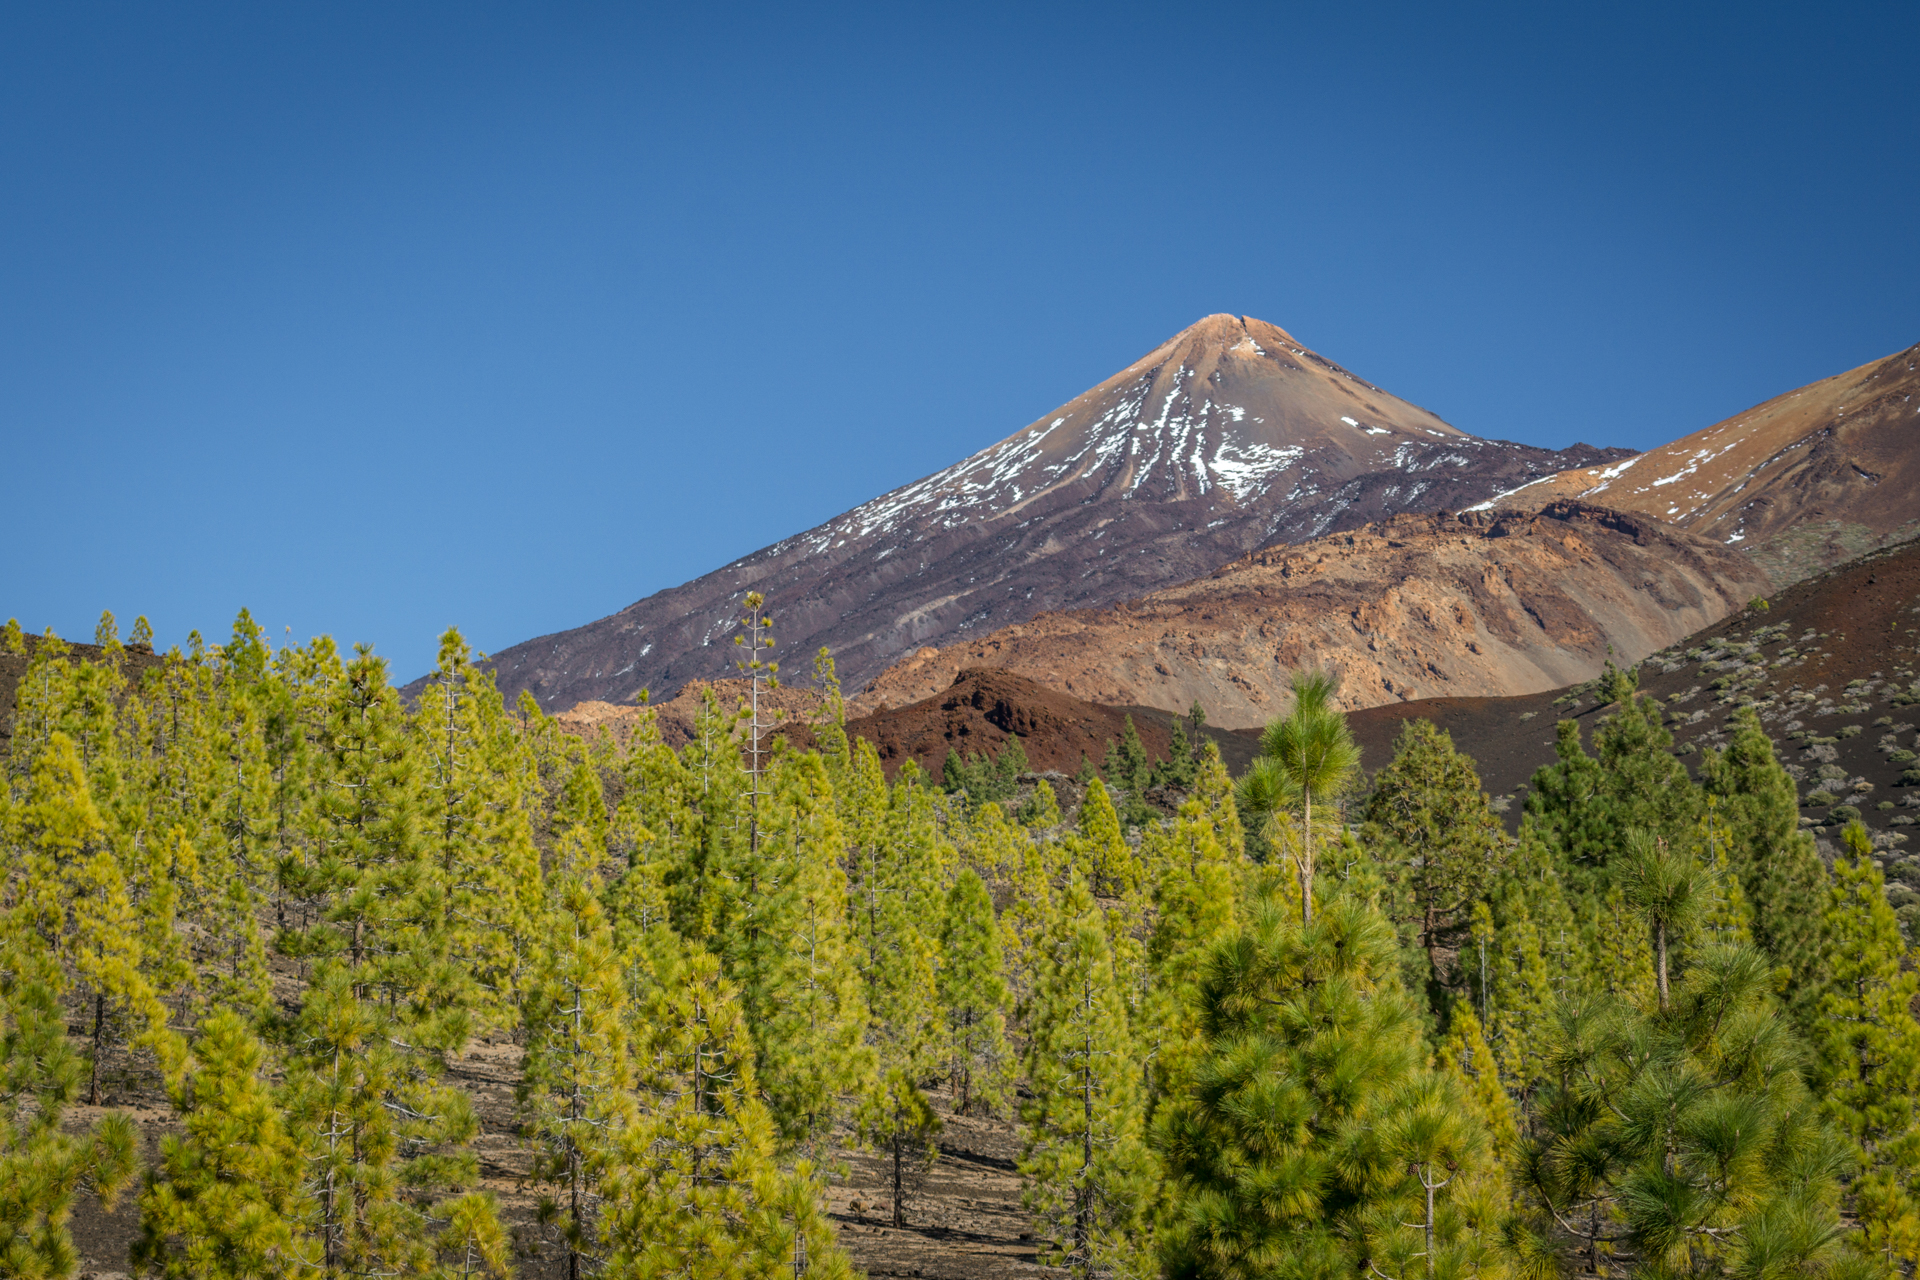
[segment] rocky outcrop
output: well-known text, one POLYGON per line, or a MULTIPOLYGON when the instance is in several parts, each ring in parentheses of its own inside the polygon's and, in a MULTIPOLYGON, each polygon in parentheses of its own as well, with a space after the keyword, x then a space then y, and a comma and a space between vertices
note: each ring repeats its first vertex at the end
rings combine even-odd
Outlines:
POLYGON ((1540 511, 1397 517, 1346 533, 1254 553, 1204 578, 1105 609, 1049 613, 966 644, 919 651, 875 680, 853 702, 862 711, 916 702, 948 686, 962 668, 1006 669, 1083 700, 1110 705, 1141 704, 1179 713, 1198 701, 1216 726, 1254 726, 1285 710, 1288 674, 1299 667, 1323 666, 1340 675, 1342 705, 1350 709, 1436 695, 1503 696, 1553 689, 1593 677, 1611 654, 1627 663, 1715 622, 1767 589, 1765 575, 1742 555, 1652 519, 1561 501, 1540 511))
POLYGON ((1273 325, 1249 317, 1207 316, 1109 379, 994 446, 810 530, 586 626, 512 646, 493 655, 500 685, 510 698, 528 689, 550 710, 590 699, 626 705, 642 687, 667 698, 688 682, 731 676, 732 634, 747 590, 764 593, 790 666, 829 645, 850 688, 871 679, 902 655, 926 645, 951 645, 1049 610, 1101 606, 1196 577, 1260 547, 1312 538, 1399 512, 1455 510, 1539 477, 1628 454, 1579 446, 1560 452, 1476 438, 1342 368, 1273 325))
MULTIPOLYGON (((924 700, 902 707, 881 708, 847 722, 847 733, 872 740, 889 775, 909 758, 937 775, 950 751, 997 755, 1016 734, 1032 770, 1075 774, 1085 760, 1100 765, 1110 744, 1120 740, 1129 717, 1151 760, 1166 759, 1171 747, 1174 716, 1158 708, 1104 706, 1067 695, 1009 670, 975 669, 960 672, 947 688, 924 700)), ((1253 756, 1253 739, 1203 726, 1197 735, 1216 743, 1230 769, 1241 770, 1253 756)), ((1182 731, 1194 735, 1194 725, 1187 723, 1182 731)))

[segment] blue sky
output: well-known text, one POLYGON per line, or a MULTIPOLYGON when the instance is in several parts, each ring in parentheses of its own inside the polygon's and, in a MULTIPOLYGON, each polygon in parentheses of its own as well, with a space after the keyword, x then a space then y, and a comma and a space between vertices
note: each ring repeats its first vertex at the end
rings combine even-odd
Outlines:
POLYGON ((403 678, 420 673, 449 622, 486 650, 599 617, 951 462, 1015 430, 1210 311, 1254 314, 1470 432, 1527 442, 1652 445, 1920 339, 1920 96, 1914 89, 1920 6, 1102 6, 88 5, 0 6, 0 419, 11 534, 0 570, 0 614, 85 639, 101 609, 150 616, 164 645, 197 626, 216 639, 245 604, 275 633, 373 641, 403 678))

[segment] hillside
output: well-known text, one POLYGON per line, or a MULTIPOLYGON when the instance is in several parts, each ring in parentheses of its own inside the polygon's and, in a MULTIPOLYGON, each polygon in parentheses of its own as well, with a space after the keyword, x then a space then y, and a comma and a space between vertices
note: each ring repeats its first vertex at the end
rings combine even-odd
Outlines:
POLYGON ((1403 516, 1297 546, 1264 550, 1203 578, 1106 609, 1050 613, 968 643, 916 653, 873 682, 852 704, 861 712, 919 701, 947 687, 961 668, 1004 668, 1094 703, 1141 704, 1179 713, 1198 700, 1220 727, 1257 726, 1284 710, 1285 680, 1298 667, 1322 665, 1340 674, 1347 709, 1442 695, 1501 696, 1559 688, 1595 676, 1610 652, 1629 662, 1714 623, 1765 589, 1765 578, 1744 556, 1660 523, 1575 503, 1557 503, 1537 513, 1478 512, 1452 516, 1403 516))
MULTIPOLYGON (((1781 757, 1808 796, 1822 784, 1850 799, 1891 859, 1889 876, 1920 886, 1920 866, 1904 838, 1920 815, 1920 788, 1901 781, 1915 766, 1915 725, 1920 718, 1920 544, 1878 551, 1798 584, 1768 599, 1768 607, 1744 609, 1650 657, 1640 666, 1640 691, 1665 703, 1677 751, 1691 762, 1703 748, 1725 745, 1729 718, 1741 702, 1754 701, 1781 757)), ((1488 793, 1512 800, 1508 822, 1516 822, 1526 782, 1537 768, 1554 760, 1554 724, 1562 718, 1576 719, 1586 737, 1607 711, 1590 688, 1574 688, 1506 698, 1440 698, 1377 706, 1348 716, 1369 770, 1385 765, 1404 721, 1429 717, 1476 761, 1488 793)), ((1824 831, 1831 805, 1804 809, 1803 825, 1824 831)))
POLYGON ((679 587, 656 593, 605 619, 505 648, 493 658, 508 697, 526 688, 550 711, 590 700, 628 704, 642 687, 667 698, 689 681, 731 675, 729 635, 748 589, 765 593, 786 655, 805 655, 830 645, 850 688, 870 680, 900 655, 928 645, 950 645, 1048 610, 1102 606, 1207 573, 1249 551, 1347 529, 1397 513, 1456 510, 1565 468, 1609 463, 1628 454, 1580 446, 1558 452, 1473 437, 1306 348, 1286 331, 1256 319, 1215 314, 1191 326, 1107 380, 966 460, 679 587))
POLYGON ((1909 349, 1781 395, 1713 426, 1638 456, 1608 465, 1583 465, 1503 495, 1482 505, 1539 505, 1561 498, 1579 498, 1662 519, 1750 554, 1780 586, 1920 530, 1920 344, 1909 349))

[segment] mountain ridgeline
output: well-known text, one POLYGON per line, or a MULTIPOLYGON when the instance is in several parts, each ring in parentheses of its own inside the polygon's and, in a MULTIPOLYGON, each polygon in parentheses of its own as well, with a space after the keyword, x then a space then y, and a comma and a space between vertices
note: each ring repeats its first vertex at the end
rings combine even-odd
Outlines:
POLYGON ((560 710, 584 700, 629 703, 642 687, 666 697, 690 680, 731 675, 731 636, 746 591, 763 592, 788 656, 831 646, 846 681, 865 683, 906 652, 956 643, 1049 610, 1102 606, 1203 575, 1245 554, 1276 543, 1295 543, 1400 513, 1452 511, 1565 469, 1612 463, 1629 452, 1576 446, 1563 452, 1477 438, 1362 379, 1261 320, 1217 314, 1201 320, 1112 377, 1000 442, 949 468, 676 588, 656 593, 603 620, 506 648, 492 657, 503 692, 531 691, 545 708, 560 710))

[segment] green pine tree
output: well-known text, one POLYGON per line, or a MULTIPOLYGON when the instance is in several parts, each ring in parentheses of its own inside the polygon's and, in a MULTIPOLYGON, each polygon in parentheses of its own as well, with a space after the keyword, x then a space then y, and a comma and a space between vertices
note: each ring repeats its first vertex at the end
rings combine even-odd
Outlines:
POLYGON ((800 1271, 836 1280, 851 1275, 817 1199, 817 1184, 808 1161, 783 1171, 776 1159, 776 1134, 753 1077, 754 1050, 737 995, 712 956, 659 928, 629 960, 629 983, 635 997, 632 1039, 638 1119, 619 1133, 619 1148, 606 1165, 601 1185, 608 1274, 639 1279, 719 1280, 800 1271))
POLYGON ((1532 1249, 1559 1246, 1566 1264, 1590 1275, 1634 1274, 1743 1277, 1759 1275, 1860 1275, 1867 1269, 1848 1263, 1836 1210, 1840 1173, 1848 1164, 1843 1143, 1824 1123, 1800 1073, 1804 1053, 1770 995, 1769 966, 1750 947, 1703 946, 1673 989, 1666 1012, 1605 995, 1573 997, 1560 1010, 1553 1079, 1542 1090, 1519 1161, 1520 1177, 1541 1217, 1532 1249))
POLYGON ((1084 845, 1085 873, 1092 891, 1102 896, 1128 898, 1142 888, 1140 866, 1122 831, 1121 821, 1102 782, 1096 778, 1089 785, 1077 817, 1078 830, 1084 845))
POLYGON ((1128 977, 1118 972, 1103 912, 1077 877, 1070 884, 1043 945, 1035 989, 1023 1016, 1029 1038, 1024 1061, 1029 1095, 1020 1108, 1025 1134, 1020 1169, 1027 1182, 1026 1202, 1050 1244, 1046 1256, 1078 1278, 1100 1273, 1143 1274, 1146 1266, 1144 1230, 1156 1180, 1155 1163, 1145 1143, 1143 1105, 1127 1004, 1128 977))
POLYGON ((0 981, 0 1012, 5 1034, 0 1039, 0 1160, 0 1272, 28 1280, 62 1280, 75 1274, 78 1261, 68 1226, 75 1194, 91 1192, 109 1209, 136 1169, 136 1135, 132 1122, 123 1114, 108 1115, 81 1132, 68 1132, 62 1124, 64 1113, 77 1099, 85 1077, 84 1065, 66 1044, 55 974, 16 950, 0 981))
POLYGON ((546 935, 531 979, 525 1009, 526 1043, 519 1094, 535 1149, 531 1178, 556 1189, 539 1203, 539 1220, 559 1238, 569 1280, 598 1270, 605 1260, 600 1221, 603 1177, 625 1130, 636 1123, 629 1041, 633 1021, 627 977, 611 928, 588 884, 576 877, 561 877, 552 885, 546 935))
POLYGON ((1173 1182, 1173 1210, 1163 1254, 1171 1277, 1368 1276, 1375 1261, 1395 1280, 1433 1266, 1436 1274, 1470 1275, 1491 1251, 1494 1233, 1466 1191, 1474 1185, 1487 1142, 1451 1082, 1426 1070, 1414 1008, 1401 987, 1392 925, 1357 897, 1341 894, 1307 925, 1275 895, 1261 900, 1247 926, 1215 947, 1200 994, 1207 1048, 1188 1097, 1165 1112, 1160 1134, 1173 1182))
POLYGON ((1751 913, 1754 943, 1788 972, 1787 1003, 1804 1029, 1818 1015, 1812 1003, 1825 982, 1824 966, 1830 953, 1821 932, 1827 875, 1810 835, 1800 832, 1797 788, 1780 765, 1753 709, 1745 706, 1735 713, 1733 737, 1724 752, 1708 752, 1701 765, 1702 786, 1717 802, 1717 812, 1727 831, 1728 859, 1738 877, 1751 913))
POLYGON ((146 1274, 197 1280, 268 1280, 321 1266, 319 1244, 300 1228, 314 1210, 305 1187, 306 1155, 289 1131, 267 1078, 269 1063, 264 1047, 237 1013, 219 1009, 208 1018, 194 1047, 190 1068, 173 1090, 173 1104, 183 1123, 183 1134, 163 1138, 160 1165, 148 1171, 141 1201, 141 1231, 133 1250, 134 1263, 146 1274))
POLYGON ((1388 892, 1382 905, 1407 942, 1425 957, 1419 983, 1440 1013, 1444 994, 1462 991, 1471 977, 1462 970, 1472 909, 1503 856, 1507 840, 1487 801, 1472 761, 1454 749, 1450 736, 1425 719, 1407 721, 1396 744, 1394 759, 1379 773, 1362 815, 1362 843, 1380 862, 1388 892))
POLYGON ((1274 721, 1262 732, 1260 753, 1239 786, 1239 808, 1259 822, 1267 843, 1283 842, 1295 867, 1302 920, 1311 923, 1317 847, 1330 833, 1315 830, 1314 802, 1320 800, 1324 827, 1329 806, 1359 767, 1359 753, 1343 716, 1332 704, 1338 682, 1324 672, 1296 672, 1290 682, 1296 705, 1287 717, 1274 721))
POLYGON ((1818 999, 1818 1077, 1824 1113, 1854 1144, 1860 1173, 1849 1186, 1850 1209, 1860 1228, 1860 1248, 1883 1259, 1888 1271, 1911 1272, 1920 1261, 1920 1061, 1920 1024, 1913 1009, 1920 994, 1920 971, 1913 968, 1865 829, 1857 822, 1847 825, 1842 836, 1849 856, 1834 861, 1822 922, 1831 960, 1826 984, 1818 999))
POLYGON ((1004 1104, 1012 1057, 1006 1038, 1007 991, 996 919, 987 886, 975 871, 963 870, 948 891, 941 935, 937 991, 947 1019, 946 1074, 953 1093, 953 1110, 961 1115, 977 1110, 992 1112, 1004 1104))

